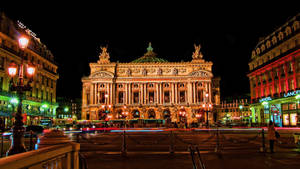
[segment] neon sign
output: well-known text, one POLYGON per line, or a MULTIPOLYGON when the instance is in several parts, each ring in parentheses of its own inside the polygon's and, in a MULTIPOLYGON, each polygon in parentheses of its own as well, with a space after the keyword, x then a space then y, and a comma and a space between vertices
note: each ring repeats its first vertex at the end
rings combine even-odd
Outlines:
POLYGON ((266 97, 259 100, 260 104, 262 102, 268 101, 271 101, 273 99, 270 97, 266 97))
POLYGON ((296 90, 298 91, 292 91, 285 94, 284 93, 284 97, 288 97, 298 95, 296 94, 300 94, 300 90, 296 90))

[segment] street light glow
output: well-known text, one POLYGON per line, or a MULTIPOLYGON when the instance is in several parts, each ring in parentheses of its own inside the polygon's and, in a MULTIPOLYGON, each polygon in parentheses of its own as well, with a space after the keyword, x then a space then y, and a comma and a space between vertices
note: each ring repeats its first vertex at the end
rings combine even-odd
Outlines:
POLYGON ((17 67, 15 63, 11 63, 8 68, 8 72, 9 76, 14 77, 17 73, 17 67))
POLYGON ((28 45, 29 41, 28 38, 24 37, 20 37, 19 40, 19 46, 21 49, 25 49, 28 45))
POLYGON ((16 98, 12 98, 10 101, 10 103, 14 104, 18 104, 19 102, 20 101, 16 98))
POLYGON ((35 67, 31 66, 32 65, 27 65, 27 73, 30 77, 34 75, 35 71, 35 67))

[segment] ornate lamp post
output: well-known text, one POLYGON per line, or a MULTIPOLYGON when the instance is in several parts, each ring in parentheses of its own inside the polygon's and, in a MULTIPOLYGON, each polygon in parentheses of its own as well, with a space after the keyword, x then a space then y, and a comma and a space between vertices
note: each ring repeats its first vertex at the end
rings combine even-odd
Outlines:
MULTIPOLYGON (((21 59, 21 63, 19 67, 14 63, 11 63, 9 67, 8 68, 8 73, 11 78, 10 85, 11 83, 10 90, 11 91, 16 91, 18 98, 19 102, 18 103, 17 112, 15 116, 15 122, 13 128, 13 134, 11 146, 9 150, 7 151, 7 155, 11 155, 21 153, 26 151, 26 149, 24 145, 24 139, 23 141, 25 128, 23 127, 22 106, 22 101, 24 96, 24 92, 33 90, 30 84, 32 82, 32 78, 35 72, 35 67, 29 64, 27 64, 27 75, 30 79, 26 85, 25 85, 23 80, 24 76, 24 63, 23 54, 22 52, 21 59), (13 80, 13 79, 17 73, 18 71, 18 80, 16 85, 13 80)), ((19 40, 19 45, 20 49, 24 51, 24 50, 28 45, 29 40, 25 37, 21 37, 19 40)))
POLYGON ((206 115, 206 126, 208 129, 209 123, 208 114, 211 110, 212 108, 212 104, 207 104, 209 105, 204 104, 201 106, 205 109, 206 115))

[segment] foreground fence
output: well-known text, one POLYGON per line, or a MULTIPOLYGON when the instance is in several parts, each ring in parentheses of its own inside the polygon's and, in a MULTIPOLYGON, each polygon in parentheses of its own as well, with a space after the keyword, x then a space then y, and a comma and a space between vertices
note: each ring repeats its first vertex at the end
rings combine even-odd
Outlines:
POLYGON ((52 146, 43 148, 33 151, 31 151, 10 156, 6 157, 0 159, 0 168, 3 169, 59 169, 79 169, 79 156, 80 144, 70 142, 70 143, 52 146))
MULTIPOLYGON (((187 151, 189 146, 197 146, 202 151, 216 152, 233 151, 257 151, 266 152, 268 148, 268 144, 267 135, 264 129, 252 131, 231 131, 214 129, 200 132, 191 131, 193 132, 173 132, 147 133, 149 134, 141 133, 131 133, 123 132, 118 134, 106 133, 99 134, 95 137, 84 134, 78 134, 76 138, 77 142, 83 143, 83 145, 92 145, 97 146, 92 150, 107 151, 118 151, 125 156, 127 152, 144 151, 153 151, 162 152, 169 151, 171 154, 177 151, 187 151)), ((275 146, 279 149, 285 149, 292 152, 297 146, 291 132, 288 134, 282 134, 282 137, 276 142, 275 146)))

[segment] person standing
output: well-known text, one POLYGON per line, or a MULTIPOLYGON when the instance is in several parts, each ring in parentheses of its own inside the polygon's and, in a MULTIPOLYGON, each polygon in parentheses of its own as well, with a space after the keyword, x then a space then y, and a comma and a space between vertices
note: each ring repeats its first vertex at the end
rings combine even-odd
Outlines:
POLYGON ((274 153, 274 143, 276 139, 275 133, 275 129, 273 121, 270 120, 268 128, 268 138, 270 146, 270 152, 273 153, 274 153))

